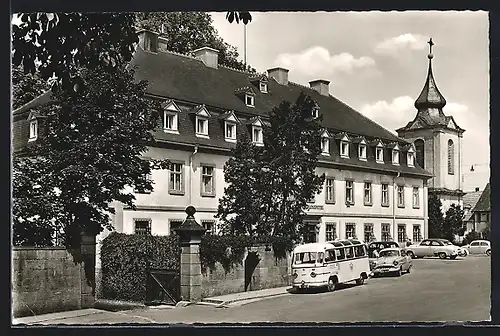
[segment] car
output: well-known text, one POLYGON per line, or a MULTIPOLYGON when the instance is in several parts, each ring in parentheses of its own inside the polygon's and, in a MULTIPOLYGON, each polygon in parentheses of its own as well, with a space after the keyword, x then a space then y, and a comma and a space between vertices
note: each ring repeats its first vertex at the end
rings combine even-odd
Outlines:
POLYGON ((383 249, 379 252, 379 256, 376 261, 375 267, 372 271, 373 275, 375 276, 383 274, 396 274, 397 276, 401 276, 403 272, 410 273, 412 266, 412 258, 408 255, 406 250, 402 248, 396 248, 392 247, 383 249))
POLYGON ((380 250, 387 248, 398 248, 399 244, 393 241, 374 241, 367 244, 368 246, 368 253, 370 265, 370 270, 374 267, 376 262, 377 256, 380 250))
POLYGON ((469 244, 462 247, 463 248, 470 254, 485 254, 489 256, 491 255, 491 245, 490 241, 486 240, 474 240, 469 244))
POLYGON ((414 259, 416 258, 431 257, 437 256, 441 259, 445 259, 448 258, 452 259, 456 259, 460 251, 460 247, 452 244, 449 240, 443 239, 432 238, 423 240, 417 244, 413 244, 406 248, 409 256, 414 259))

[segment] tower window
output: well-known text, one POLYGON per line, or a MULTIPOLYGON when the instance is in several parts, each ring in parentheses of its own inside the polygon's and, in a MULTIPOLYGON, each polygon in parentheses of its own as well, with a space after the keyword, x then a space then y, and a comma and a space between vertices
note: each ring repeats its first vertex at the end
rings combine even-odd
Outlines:
POLYGON ((448 142, 448 173, 449 175, 453 175, 454 173, 454 144, 452 140, 450 139, 448 142))
POLYGON ((416 161, 419 166, 424 169, 425 169, 424 164, 424 141, 421 139, 419 139, 414 142, 416 153, 416 161))

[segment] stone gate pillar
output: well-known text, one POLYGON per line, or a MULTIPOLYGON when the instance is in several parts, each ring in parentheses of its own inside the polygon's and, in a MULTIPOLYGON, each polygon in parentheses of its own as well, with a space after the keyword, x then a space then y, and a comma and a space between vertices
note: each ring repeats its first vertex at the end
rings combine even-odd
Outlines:
POLYGON ((194 217, 196 210, 193 206, 189 206, 185 210, 187 217, 180 227, 175 230, 179 236, 181 251, 180 280, 181 292, 181 299, 185 301, 197 302, 197 301, 201 300, 201 287, 202 277, 199 251, 200 251, 201 236, 207 231, 202 226, 197 223, 194 217))
POLYGON ((81 308, 84 309, 93 307, 95 302, 95 291, 96 287, 95 276, 96 243, 96 235, 87 233, 82 233, 81 235, 80 248, 80 253, 82 260, 80 264, 81 297, 81 308))

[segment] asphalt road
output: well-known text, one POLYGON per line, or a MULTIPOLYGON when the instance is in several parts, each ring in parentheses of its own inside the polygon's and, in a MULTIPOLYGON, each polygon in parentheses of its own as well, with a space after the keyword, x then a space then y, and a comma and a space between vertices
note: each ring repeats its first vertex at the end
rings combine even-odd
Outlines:
POLYGON ((85 324, 116 323, 225 323, 276 322, 380 322, 481 321, 490 320, 490 258, 482 256, 470 256, 464 259, 451 260, 429 259, 418 259, 413 261, 414 266, 410 274, 405 274, 401 277, 386 277, 369 279, 363 286, 348 285, 334 292, 319 291, 303 294, 290 294, 266 299, 236 307, 224 308, 197 305, 172 309, 154 309, 90 315, 52 323, 85 324))

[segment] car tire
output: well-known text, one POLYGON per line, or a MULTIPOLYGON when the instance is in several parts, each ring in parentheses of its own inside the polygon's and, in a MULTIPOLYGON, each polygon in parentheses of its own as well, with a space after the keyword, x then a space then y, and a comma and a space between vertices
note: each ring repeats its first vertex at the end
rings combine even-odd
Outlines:
POLYGON ((442 252, 440 252, 439 254, 438 252, 438 257, 441 259, 446 259, 447 257, 446 253, 442 252))
POLYGON ((450 256, 451 261, 452 260, 455 260, 457 257, 457 255, 452 255, 454 256, 450 256))
POLYGON ((486 253, 487 256, 491 256, 491 250, 487 250, 486 253))
POLYGON ((400 267, 396 274, 398 277, 401 277, 403 272, 402 271, 402 266, 400 266, 400 267))
POLYGON ((355 280, 357 285, 362 285, 364 284, 364 280, 365 280, 363 276, 359 276, 361 277, 355 280))
POLYGON ((412 251, 408 251, 410 252, 407 252, 407 254, 411 259, 415 259, 415 255, 412 251))
POLYGON ((337 284, 334 278, 331 278, 328 280, 327 289, 330 292, 336 291, 335 290, 337 286, 337 284))
POLYGON ((407 270, 407 273, 410 273, 411 271, 411 267, 413 266, 410 265, 407 270))

